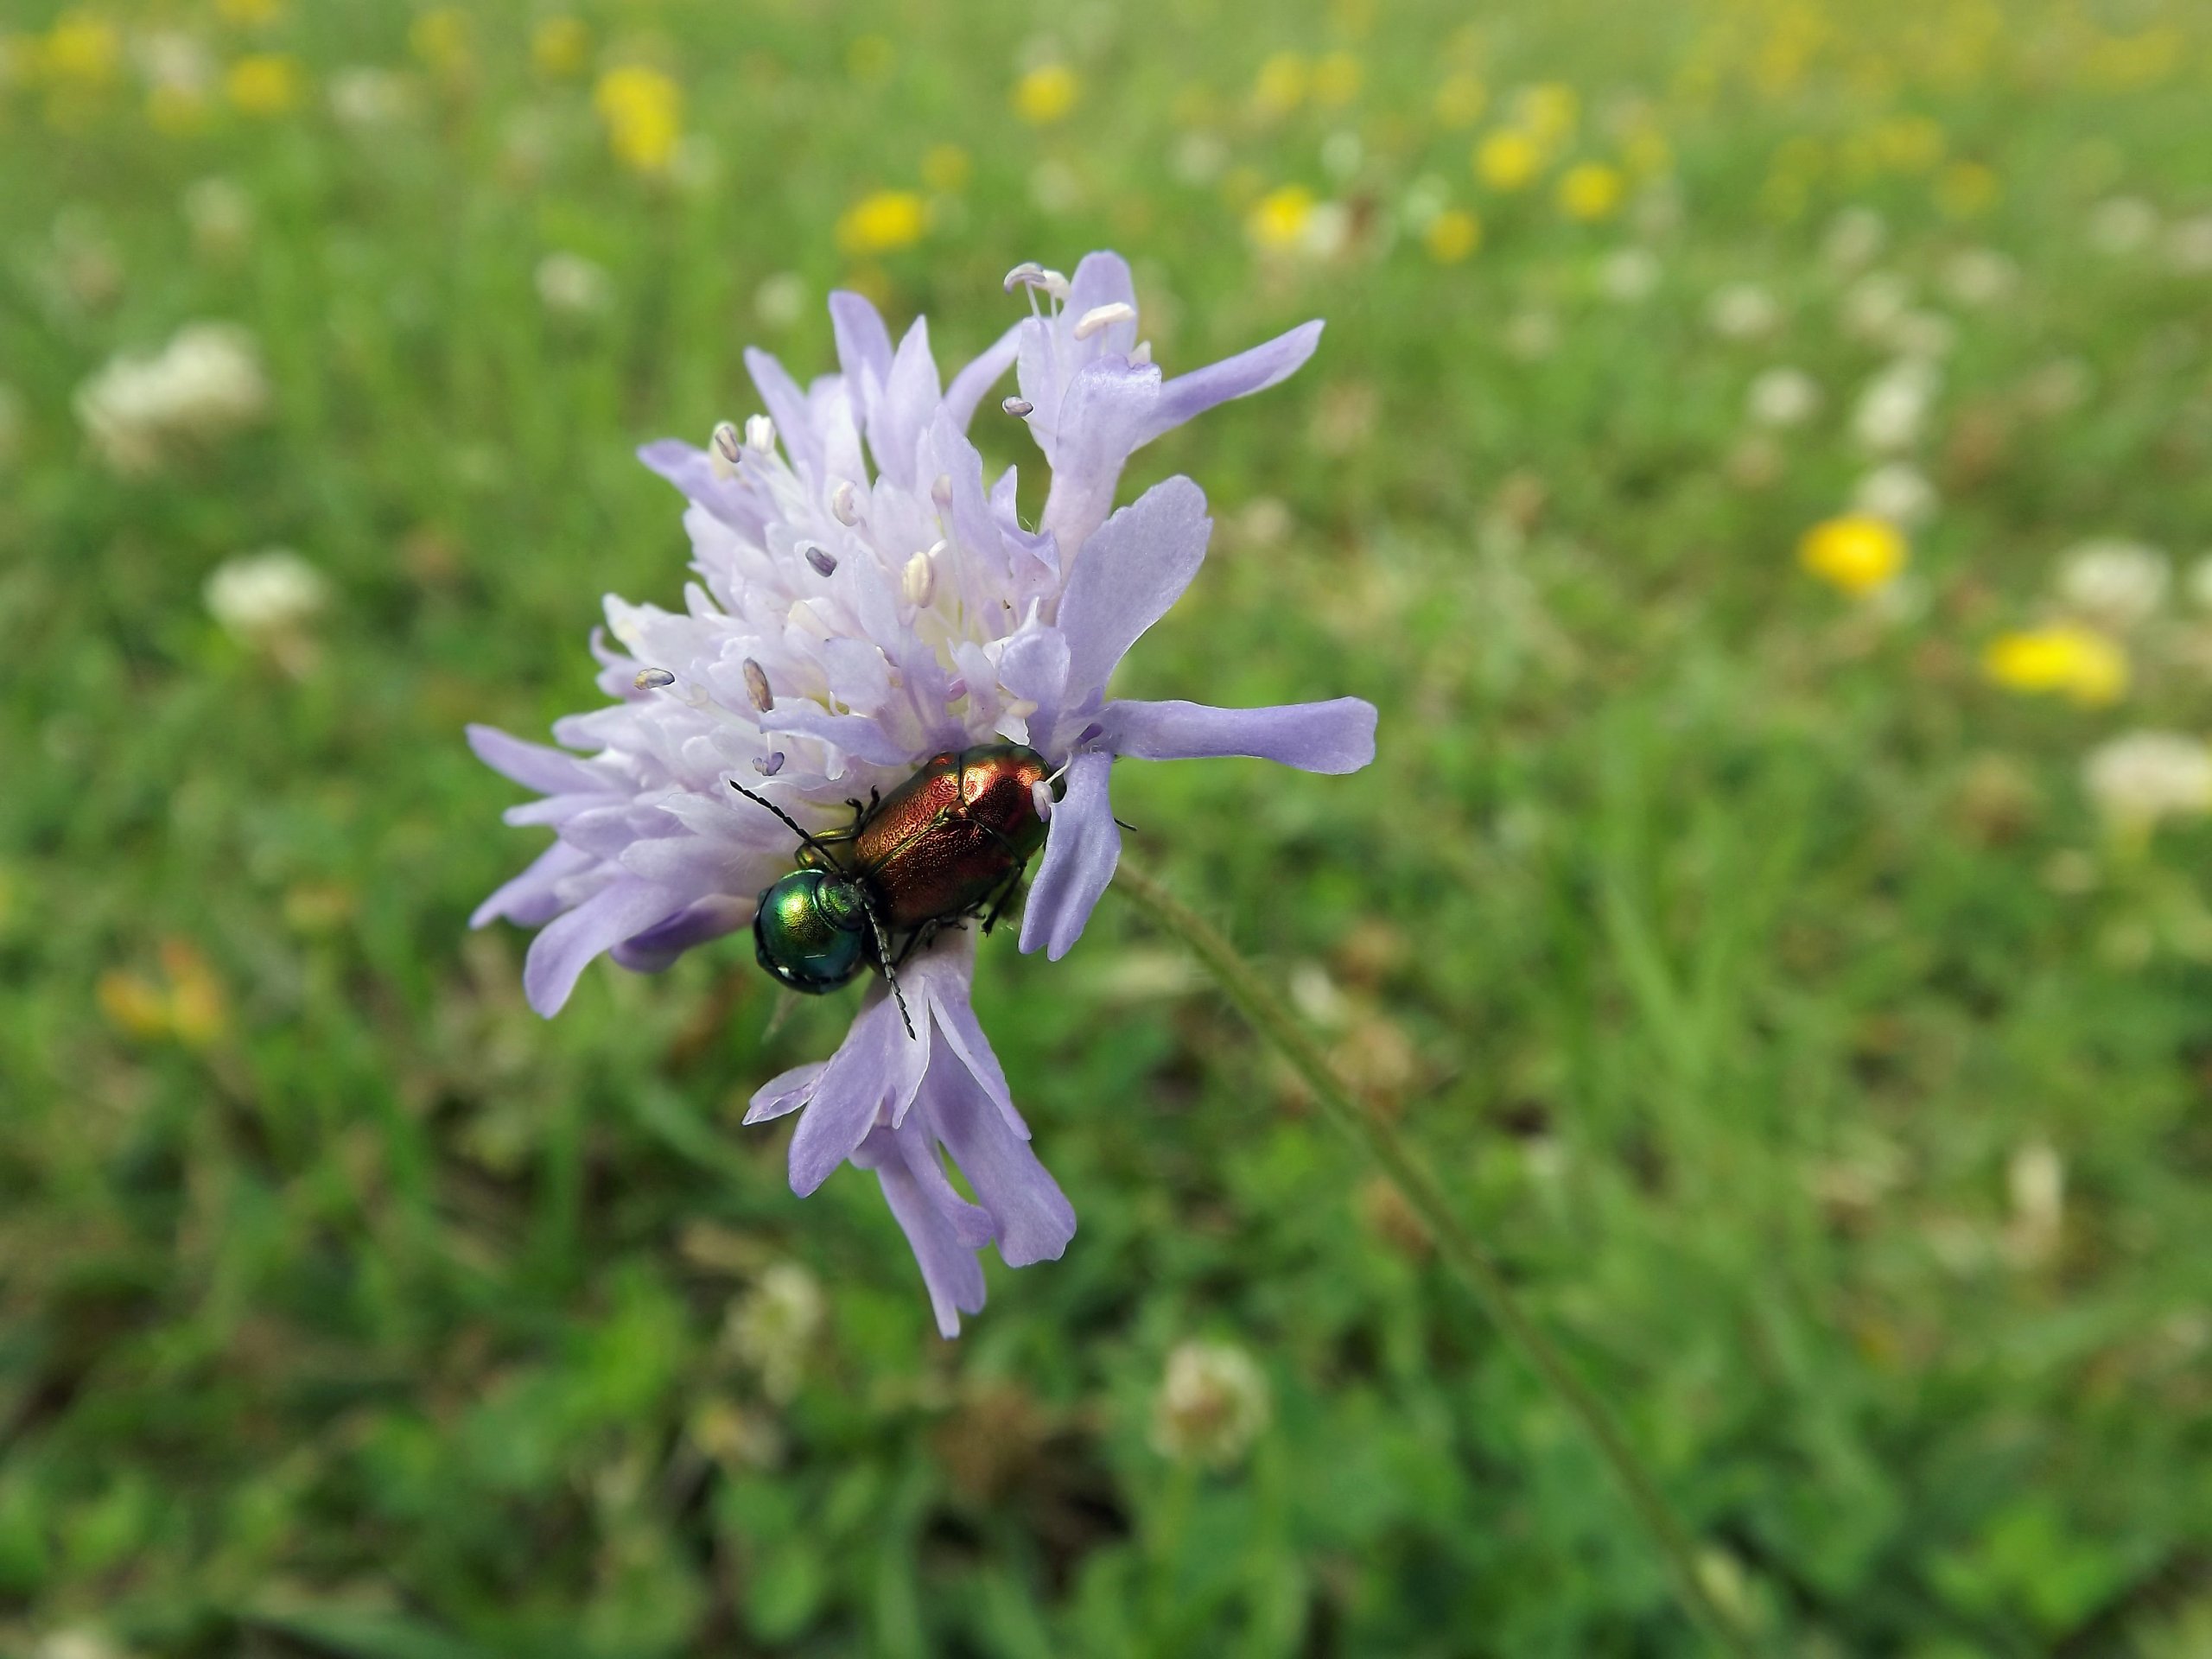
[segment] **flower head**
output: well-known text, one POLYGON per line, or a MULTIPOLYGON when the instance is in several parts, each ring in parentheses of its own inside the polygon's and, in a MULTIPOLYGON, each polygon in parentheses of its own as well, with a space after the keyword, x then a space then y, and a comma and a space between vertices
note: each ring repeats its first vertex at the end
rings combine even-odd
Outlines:
POLYGON ((1853 597, 1870 594, 1889 584, 1904 567, 1909 551, 1904 537, 1888 520, 1865 514, 1853 514, 1826 520, 1809 530, 1800 541, 1800 563, 1810 573, 1853 597))
POLYGON ((84 384, 75 395, 75 410, 95 449, 113 470, 128 475, 152 472, 181 449, 253 424, 265 415, 270 395, 252 339, 242 329, 225 323, 194 323, 181 329, 162 351, 149 358, 117 357, 84 384))
POLYGON ((1272 1399, 1267 1378, 1248 1351, 1229 1343, 1193 1341, 1181 1344, 1170 1354, 1161 1383, 1154 1399, 1150 1438, 1154 1449, 1173 1460, 1224 1469, 1241 1460, 1272 1419, 1272 1399))
POLYGON ((1988 677, 2005 689, 2025 694, 2061 694, 2084 706, 2101 706, 2117 702, 2126 691, 2129 676, 2127 658, 2120 646, 2107 636, 2088 627, 2063 623, 1999 636, 1984 652, 1983 664, 1988 677))
POLYGON ((2082 775, 2088 794, 2109 824, 2123 833, 2145 833, 2165 817, 2200 817, 2212 812, 2212 749, 2199 739, 2169 731, 2138 730, 2111 739, 2093 750, 2083 762, 2082 775))
MULTIPOLYGON (((529 1000, 550 1015, 597 954, 643 971, 751 923, 760 893, 795 863, 791 831, 730 786, 739 782, 811 830, 851 822, 847 800, 897 788, 931 754, 980 744, 1022 743, 1039 752, 1063 783, 1021 927, 1022 949, 1065 956, 1112 875, 1120 847, 1107 785, 1116 757, 1262 756, 1318 772, 1353 771, 1373 757, 1374 709, 1357 699, 1251 710, 1108 698, 1106 683, 1123 655, 1181 594, 1203 561, 1210 524, 1198 486, 1177 476, 1116 512, 1119 475, 1134 450, 1209 407, 1275 385, 1312 354, 1321 325, 1311 323, 1228 360, 1169 378, 1149 359, 1126 264, 1094 253, 1069 277, 1025 264, 1007 283, 1028 293, 1033 313, 944 385, 920 320, 896 344, 873 306, 848 292, 830 301, 841 371, 803 387, 766 353, 746 356, 767 413, 717 429, 707 449, 665 441, 640 454, 686 495, 696 577, 678 613, 607 599, 607 639, 594 639, 610 704, 556 723, 557 750, 472 728, 479 756, 546 797, 508 815, 556 829, 556 843, 476 912, 541 927, 524 966, 529 1000), (1037 526, 1017 518, 1014 471, 989 481, 966 429, 987 391, 1013 365, 1020 389, 1003 411, 1027 423, 1052 474, 1037 526)), ((802 1112, 791 1148, 791 1181, 803 1195, 848 1160, 872 1169, 913 1246, 945 1334, 983 1298, 977 1250, 993 1242, 1010 1266, 1058 1255, 1074 1230, 1073 1211, 1039 1162, 968 1001, 974 934, 947 929, 897 970, 912 1034, 882 982, 873 986, 836 1055, 773 1080, 753 1097, 751 1121, 802 1112), (977 1201, 963 1199, 944 1178, 940 1147, 961 1166, 977 1201)))

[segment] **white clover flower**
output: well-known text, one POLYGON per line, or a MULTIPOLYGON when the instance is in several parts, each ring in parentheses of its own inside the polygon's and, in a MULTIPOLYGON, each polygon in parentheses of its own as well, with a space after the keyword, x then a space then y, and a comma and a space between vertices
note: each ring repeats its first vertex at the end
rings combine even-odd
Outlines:
POLYGON ((1711 296, 1706 311, 1708 326, 1720 337, 1738 341, 1770 335, 1781 324, 1781 307, 1768 289, 1751 283, 1741 282, 1723 286, 1711 296))
POLYGON ((1845 331, 1855 338, 1875 344, 1888 345, 1897 321, 1910 309, 1913 300, 1912 284, 1897 272, 1882 270, 1869 272, 1852 283, 1841 296, 1840 316, 1845 331))
POLYGON ((1972 308, 1986 308, 2008 299, 2018 288, 2021 274, 2018 264, 2001 251, 1986 248, 1974 248, 1960 251, 1945 263, 1941 276, 1945 291, 1959 304, 1972 308))
POLYGON ((197 251, 204 257, 222 262, 234 258, 245 250, 251 239, 255 219, 252 200, 238 182, 221 176, 200 179, 186 189, 181 204, 197 251))
POLYGON ((612 308, 617 295, 613 279, 604 267, 580 254, 564 251, 551 252, 540 260, 534 271, 534 285, 546 312, 559 317, 581 320, 599 316, 612 308))
POLYGON ((2176 271, 2187 276, 2212 274, 2212 214, 2202 214, 2173 224, 2168 230, 2164 245, 2168 262, 2176 271))
POLYGON ((1888 331, 1885 343, 1901 356, 1932 359, 1948 356, 1956 343, 1957 327, 1948 318, 1928 309, 1910 308, 1897 318, 1888 331))
POLYGON ((1878 466, 1863 476, 1855 486, 1850 502, 1853 512, 1879 518, 1908 531, 1923 527, 1934 517, 1939 499, 1935 486, 1919 469, 1904 461, 1890 461, 1878 466))
POLYGON ((779 331, 787 329, 800 321, 805 310, 807 289, 804 278, 798 271, 779 271, 763 279, 755 290, 753 302, 755 317, 766 327, 779 331))
POLYGON ((2110 629, 2125 630, 2150 619, 2164 603, 2171 584, 2171 564, 2165 554, 2158 549, 2125 539, 2109 538, 2082 542, 2063 556, 2055 585, 2060 598, 2073 611, 2110 629))
POLYGON ((336 70, 328 80, 328 102, 333 116, 340 125, 364 137, 377 135, 409 119, 415 111, 416 98, 413 83, 404 73, 375 66, 353 66, 336 70))
POLYGON ((1827 264, 1840 271, 1855 270, 1866 265, 1879 254, 1887 239, 1887 227, 1881 215, 1872 208, 1853 205, 1838 213, 1823 236, 1821 253, 1827 264))
POLYGON ((2202 816, 2212 810, 2212 751, 2202 740, 2169 731, 2138 730, 2111 739, 2092 750, 2083 763, 2082 775, 2086 791, 2101 814, 2116 827, 2145 830, 2166 817, 2202 816))
POLYGON ((1241 1347, 1224 1342, 1185 1342, 1172 1351, 1154 1402, 1150 1439, 1154 1450, 1172 1460, 1218 1469, 1230 1467, 1243 1459, 1272 1420, 1272 1393, 1266 1376, 1250 1354, 1241 1347))
POLYGON ((1608 298, 1622 303, 1636 303, 1649 296, 1657 289, 1662 272, 1657 256, 1646 248, 1631 246, 1618 249, 1605 257, 1599 265, 1598 274, 1599 289, 1608 298))
POLYGON ((117 357, 79 388, 75 410, 98 453, 118 473, 134 475, 156 470, 181 448, 204 444, 257 423, 266 415, 271 396, 251 335, 232 324, 196 323, 181 327, 162 351, 151 358, 117 357))
POLYGON ((826 1303, 820 1284, 810 1272, 795 1262, 780 1262, 769 1267, 730 1313, 726 1332, 728 1343, 738 1357, 760 1373, 764 1391, 772 1401, 787 1402, 796 1394, 809 1356, 826 1321, 826 1303))
POLYGON ((1862 389, 1853 414, 1853 433, 1862 446, 1876 454, 1891 454, 1910 448, 1921 441, 1934 399, 1940 388, 1940 375, 1923 359, 1904 359, 1890 365, 1869 379, 1862 389))
MULTIPOLYGON (((645 972, 753 922, 760 893, 796 864, 793 835, 734 783, 820 831, 853 822, 849 800, 899 788, 931 757, 980 745, 1027 745, 1063 782, 1022 921, 1020 947, 1058 959, 1073 946, 1114 872, 1121 843, 1108 792, 1114 760, 1245 754, 1326 772, 1356 770, 1373 758, 1375 709, 1357 699, 1250 710, 1108 698, 1106 683, 1122 656, 1185 589, 1204 559, 1211 524, 1198 486, 1174 476, 1116 512, 1115 491, 1131 453, 1211 406, 1274 385, 1312 355, 1322 326, 1313 321, 1240 355, 1170 379, 1151 361, 1126 264, 1093 253, 1068 277, 1026 264, 1007 279, 1028 291, 1033 314, 942 387, 923 321, 895 345, 874 308, 855 294, 833 294, 830 307, 841 370, 803 387, 766 353, 746 355, 767 414, 718 428, 707 451, 671 440, 640 453, 686 496, 696 576, 678 612, 607 598, 600 684, 613 703, 556 723, 556 750, 476 726, 468 735, 482 760, 547 798, 512 810, 510 821, 553 827, 556 843, 475 912, 538 927, 523 974, 531 1004, 550 1016, 598 954, 645 972), (999 407, 1027 425, 1052 472, 1036 527, 1018 517, 1014 470, 989 481, 966 429, 987 391, 1012 365, 1020 391, 999 407)), ((804 1109, 791 1146, 791 1184, 804 1196, 847 1161, 872 1169, 911 1243, 944 1334, 983 1302, 979 1249, 992 1243, 1013 1267, 1059 1255, 1074 1231, 1074 1211, 1037 1158, 969 1001, 976 932, 950 927, 897 969, 904 1010, 874 982, 836 1054, 769 1081, 754 1096, 748 1122, 804 1109), (967 1173, 975 1203, 949 1184, 940 1147, 967 1173)))
POLYGON ((1803 371, 1789 366, 1774 366, 1762 372, 1752 382, 1747 395, 1747 412, 1755 424, 1784 429, 1802 425, 1816 413, 1823 398, 1819 383, 1803 371))
POLYGON ((327 581, 315 568, 289 549, 273 549, 226 559, 212 572, 203 585, 203 599, 213 619, 242 644, 256 649, 275 649, 302 634, 327 607, 329 594, 327 581))
POLYGON ((2088 237, 2092 247, 2107 254, 2119 255, 2137 251, 2148 244, 2159 229, 2158 212, 2151 203, 2139 197, 2121 196, 2102 200, 2092 210, 2088 225, 2088 237))

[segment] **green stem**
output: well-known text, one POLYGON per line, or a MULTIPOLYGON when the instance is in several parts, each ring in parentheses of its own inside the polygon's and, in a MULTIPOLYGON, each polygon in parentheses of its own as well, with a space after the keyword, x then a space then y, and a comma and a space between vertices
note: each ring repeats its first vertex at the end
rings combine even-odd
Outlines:
POLYGON ((1210 972, 1253 1028, 1278 1051, 1311 1089, 1326 1115, 1344 1129, 1395 1185, 1429 1231, 1441 1256, 1456 1271, 1487 1315, 1582 1427, 1614 1475, 1648 1535, 1668 1564, 1685 1609, 1718 1647, 1746 1659, 1757 1651, 1745 1631, 1714 1600, 1698 1569, 1696 1544, 1598 1395, 1521 1306, 1497 1260, 1459 1220, 1443 1191, 1395 1127, 1358 1103, 1313 1037, 1223 935, 1124 855, 1113 887, 1161 928, 1179 938, 1210 972))

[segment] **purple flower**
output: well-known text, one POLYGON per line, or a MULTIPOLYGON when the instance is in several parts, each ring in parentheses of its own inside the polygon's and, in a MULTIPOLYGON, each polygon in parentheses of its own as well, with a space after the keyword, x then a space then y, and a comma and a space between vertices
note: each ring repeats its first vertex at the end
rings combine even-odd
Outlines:
MULTIPOLYGON (((531 1006, 550 1016, 597 954, 642 972, 664 969, 685 950, 749 925, 759 892, 794 864, 791 832, 728 786, 734 779, 821 830, 850 822, 847 799, 896 787, 931 753, 978 743, 1026 742, 1065 774, 1022 925, 1021 949, 1065 955, 1111 877, 1120 847, 1107 789, 1113 759, 1254 755, 1319 772, 1351 772, 1372 759, 1376 711, 1357 699, 1255 709, 1108 699, 1105 686, 1124 653, 1179 597, 1202 563, 1211 524, 1200 490, 1177 476, 1114 512, 1118 476, 1135 449, 1210 406, 1274 385, 1312 355, 1318 321, 1211 367, 1165 379, 1138 339, 1134 289, 1120 257, 1096 252, 1069 279, 1025 265, 1007 283, 1028 287, 1032 313, 944 387, 919 319, 896 346, 874 308, 850 293, 830 300, 841 372, 802 387, 765 353, 746 356, 767 415, 717 428, 707 449, 663 441, 640 456, 685 493, 695 575, 680 613, 606 599, 607 632, 592 639, 609 705, 556 722, 556 749, 471 727, 479 757, 544 798, 509 810, 508 822, 551 825, 557 840, 475 912, 540 928, 524 969, 531 1006), (1027 422, 1052 471, 1046 508, 1035 531, 1016 518, 1014 469, 988 482, 966 430, 978 404, 1010 365, 1020 388, 1006 411, 1027 422)), ((809 1193, 844 1160, 873 1169, 915 1250, 945 1334, 983 1299, 977 1250, 990 1242, 1011 1266, 1060 1255, 1074 1229, 1073 1211, 1038 1160, 968 1000, 974 941, 956 929, 901 970, 915 1037, 876 986, 832 1059, 776 1078, 755 1096, 748 1122, 804 1109, 791 1150, 793 1189, 809 1193), (939 1147, 961 1166, 979 1202, 963 1200, 944 1176, 939 1147)))

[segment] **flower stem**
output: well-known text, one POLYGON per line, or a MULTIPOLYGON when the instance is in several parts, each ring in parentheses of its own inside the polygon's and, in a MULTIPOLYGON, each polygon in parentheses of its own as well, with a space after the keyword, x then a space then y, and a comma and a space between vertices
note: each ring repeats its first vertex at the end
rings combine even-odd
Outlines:
POLYGON ((1601 1400, 1519 1303, 1496 1258, 1459 1221, 1440 1186, 1394 1125, 1357 1102, 1319 1044, 1227 938, 1124 855, 1113 887, 1163 930, 1179 938, 1207 969, 1255 1030, 1278 1051, 1310 1088, 1323 1109, 1395 1185, 1485 1313, 1583 1427, 1617 1479, 1652 1542, 1667 1562, 1685 1610, 1719 1648, 1745 1659, 1757 1651, 1745 1631, 1714 1599, 1699 1571, 1696 1544, 1601 1400))

